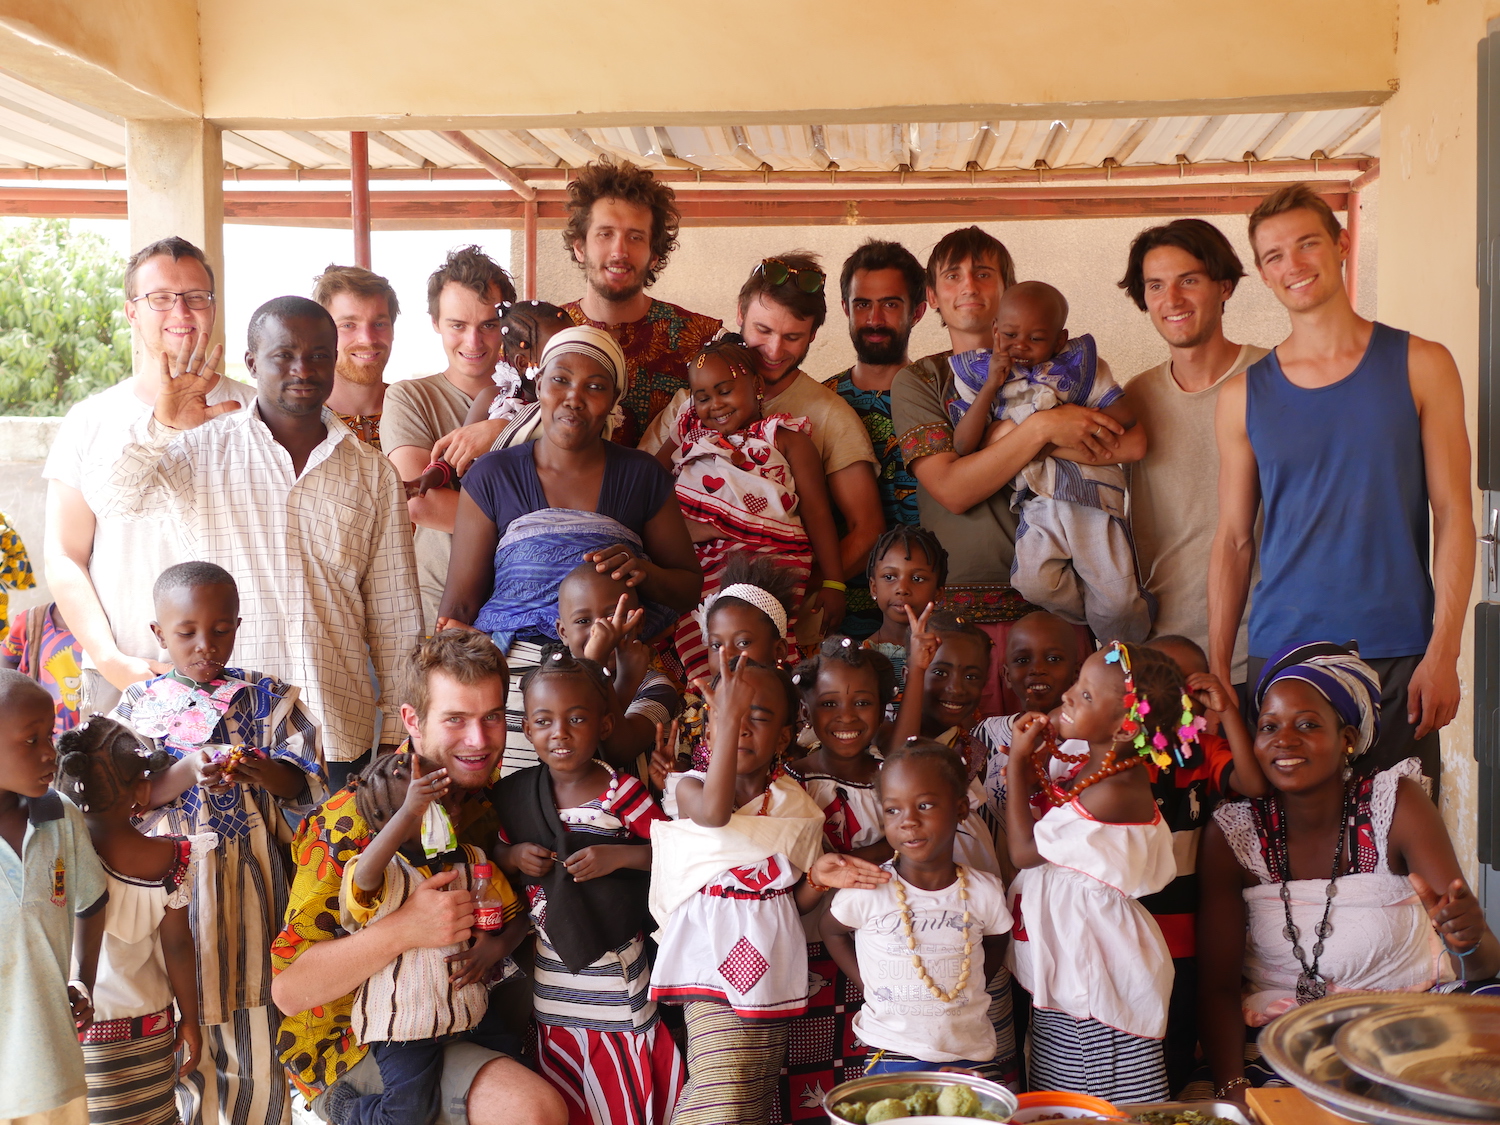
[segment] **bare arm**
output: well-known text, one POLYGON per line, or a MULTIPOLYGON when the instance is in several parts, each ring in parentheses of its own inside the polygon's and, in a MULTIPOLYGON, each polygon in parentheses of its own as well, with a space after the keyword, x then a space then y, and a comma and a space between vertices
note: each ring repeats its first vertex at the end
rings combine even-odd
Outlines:
POLYGON ((1209 819, 1201 838, 1198 861, 1200 895, 1197 913, 1198 1019, 1204 1050, 1216 1089, 1235 1078, 1243 1078, 1245 1026, 1241 1003, 1246 917, 1243 895, 1243 873, 1216 821, 1209 819))
POLYGON ((493 590, 495 551, 499 541, 499 533, 495 524, 478 506, 466 491, 459 495, 458 515, 455 523, 448 576, 439 610, 440 620, 449 619, 465 625, 471 625, 493 590))
POLYGON ((1419 415, 1433 532, 1432 565, 1435 600, 1433 632, 1424 656, 1409 683, 1408 721, 1416 725, 1418 739, 1449 724, 1456 715, 1462 692, 1457 670, 1462 630, 1473 585, 1475 531, 1471 507, 1470 450, 1464 419, 1463 389, 1458 371, 1446 347, 1412 336, 1409 345, 1409 382, 1419 415))
POLYGON ((489 408, 499 391, 499 387, 492 384, 481 389, 472 402, 463 424, 466 426, 489 421, 489 408))
POLYGON ((672 495, 645 525, 642 535, 642 542, 652 561, 647 568, 646 576, 640 584, 640 592, 649 598, 684 613, 695 607, 701 594, 703 581, 701 569, 676 498, 672 495))
MULTIPOLYGON (((866 567, 869 552, 886 529, 874 467, 871 462, 859 461, 826 476, 827 486, 833 504, 844 517, 847 533, 839 542, 840 570, 835 574, 843 580, 863 574, 866 567)), ((825 573, 825 577, 834 577, 835 573, 825 573)))
POLYGON ((710 762, 704 780, 686 776, 677 785, 677 799, 680 812, 698 824, 708 827, 721 827, 727 825, 735 807, 737 748, 742 727, 750 713, 754 690, 745 675, 745 662, 731 667, 724 650, 720 650, 720 680, 710 702, 710 762))
POLYGON ((1080 464, 1098 465, 1131 463, 1143 459, 1148 449, 1148 441, 1144 428, 1138 424, 1133 411, 1124 397, 1103 408, 1103 412, 1126 427, 1123 433, 1118 435, 1106 429, 1095 437, 1105 448, 1103 455, 1096 455, 1085 449, 1055 447, 1050 451, 1051 455, 1080 464))
POLYGON ((1049 724, 1047 717, 1038 713, 1028 713, 1016 720, 1007 765, 1007 798, 1006 805, 1007 839, 1012 862, 1020 869, 1037 867, 1047 862, 1036 847, 1030 798, 1035 789, 1031 762, 1043 735, 1049 724))
MULTIPOLYGON (((842 580, 843 574, 839 540, 836 533, 822 461, 814 444, 805 434, 780 428, 776 436, 777 444, 789 463, 799 507, 798 513, 811 544, 815 565, 825 578, 842 580)), ((833 613, 833 602, 843 602, 839 592, 825 590, 817 592, 818 604, 825 609, 825 632, 834 629, 844 614, 841 603, 833 613)), ((883 527, 883 517, 880 512, 876 494, 876 515, 883 527)))
POLYGON ((830 956, 846 976, 853 981, 858 989, 863 993, 864 985, 859 970, 855 943, 852 935, 854 930, 835 919, 831 912, 824 915, 820 923, 821 937, 830 956))
POLYGON ((197 982, 197 963, 195 945, 189 924, 188 909, 184 907, 166 909, 159 929, 160 939, 167 973, 180 1016, 176 1031, 176 1046, 185 1051, 185 1058, 179 1073, 184 1075, 195 1070, 201 1054, 202 1036, 199 1020, 200 1001, 197 982))
POLYGON ((1218 500, 1219 510, 1218 523, 1211 551, 1207 597, 1209 624, 1209 660, 1211 672, 1225 683, 1230 682, 1235 642, 1248 598, 1254 550, 1254 522, 1261 503, 1256 459, 1245 427, 1246 386, 1244 373, 1232 377, 1224 386, 1217 401, 1215 424, 1219 454, 1218 500))
POLYGON ((997 350, 991 353, 990 367, 986 381, 965 413, 954 428, 954 450, 960 457, 969 455, 982 445, 994 412, 993 408, 995 399, 1009 374, 1010 362, 1005 353, 997 350))
MULTIPOLYGON (((407 510, 412 522, 419 526, 452 534, 455 528, 455 517, 459 502, 459 492, 452 488, 437 488, 407 500, 407 510)), ((417 479, 432 460, 431 450, 415 446, 403 446, 388 452, 387 456, 403 481, 417 479)))
POLYGON ((1224 736, 1231 749, 1232 764, 1224 774, 1225 788, 1247 797, 1262 797, 1269 794, 1270 787, 1254 754, 1253 738, 1239 710, 1237 696, 1216 677, 1209 673, 1195 673, 1187 678, 1186 687, 1190 695, 1221 720, 1224 736))

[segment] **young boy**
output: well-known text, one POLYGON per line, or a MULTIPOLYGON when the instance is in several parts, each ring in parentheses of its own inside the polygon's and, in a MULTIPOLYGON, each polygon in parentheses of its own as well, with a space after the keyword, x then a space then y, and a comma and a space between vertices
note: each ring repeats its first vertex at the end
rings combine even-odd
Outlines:
MULTIPOLYGON (((1020 514, 1011 583, 1028 601, 1078 623, 1087 623, 1101 642, 1145 640, 1153 612, 1138 581, 1133 544, 1126 523, 1126 483, 1122 465, 1088 465, 1051 455, 1032 461, 1015 477, 1012 505, 1020 514)), ((972 350, 949 357, 959 397, 948 404, 955 424, 955 449, 960 456, 1004 435, 1038 411, 1062 404, 1077 404, 1103 412, 1128 427, 1118 454, 1122 461, 1136 461, 1145 454, 1145 440, 1107 367, 1099 358, 1091 335, 1070 340, 1066 327, 1068 304, 1060 292, 1048 284, 1032 281, 1011 286, 1002 296, 995 325, 994 351, 972 350)))
POLYGON ((54 699, 56 715, 53 737, 59 737, 79 724, 82 650, 55 603, 20 610, 13 620, 0 653, 0 661, 41 684, 54 699))
POLYGON ((281 1017, 271 1003, 270 940, 280 931, 289 885, 278 849, 291 842, 294 827, 326 796, 318 725, 299 700, 298 689, 260 673, 228 667, 239 623, 239 595, 231 574, 210 562, 187 562, 168 568, 156 581, 153 631, 175 667, 168 674, 128 687, 112 715, 129 726, 152 748, 168 751, 178 763, 152 778, 151 807, 140 823, 145 833, 187 836, 209 831, 217 833, 220 845, 198 865, 189 918, 199 953, 200 1020, 204 1027, 204 1048, 198 1070, 179 1084, 180 1110, 185 1123, 221 1121, 224 1125, 279 1125, 289 1119, 288 1086, 273 1048, 281 1017))
POLYGON ((0 1123, 24 1118, 29 1125, 84 1125, 88 1121, 86 1080, 78 1033, 92 1022, 91 996, 104 925, 107 895, 104 871, 92 847, 82 813, 50 788, 57 764, 51 736, 55 718, 51 696, 33 680, 9 669, 0 672, 0 838, 0 1061, 0 1123))
POLYGON ((639 765, 642 754, 649 757, 656 742, 658 728, 666 729, 682 710, 682 693, 662 671, 653 651, 638 635, 645 616, 634 588, 606 573, 598 573, 593 563, 582 563, 567 575, 559 586, 558 636, 574 657, 587 657, 601 664, 612 677, 616 707, 612 732, 600 745, 606 759, 619 768, 639 765))

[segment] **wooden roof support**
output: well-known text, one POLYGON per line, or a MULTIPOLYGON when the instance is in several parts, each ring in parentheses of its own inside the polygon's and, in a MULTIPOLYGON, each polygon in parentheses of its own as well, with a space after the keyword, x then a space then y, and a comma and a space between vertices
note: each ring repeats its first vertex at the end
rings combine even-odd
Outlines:
POLYGON ((518 173, 496 158, 484 148, 461 131, 449 130, 439 133, 443 138, 467 154, 475 158, 481 166, 495 177, 508 184, 524 201, 531 202, 537 198, 537 192, 518 173))

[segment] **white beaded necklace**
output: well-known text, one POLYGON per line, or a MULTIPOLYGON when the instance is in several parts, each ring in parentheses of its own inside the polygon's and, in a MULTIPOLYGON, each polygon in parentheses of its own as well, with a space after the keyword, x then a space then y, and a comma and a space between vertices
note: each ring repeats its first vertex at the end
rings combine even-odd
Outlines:
MULTIPOLYGON (((599 799, 601 813, 610 813, 617 793, 621 777, 620 773, 606 763, 600 762, 610 773, 610 782, 605 792, 599 799)), ((565 824, 580 825, 589 823, 589 819, 585 816, 571 818, 560 813, 560 818, 565 824)))
POLYGON ((968 892, 966 869, 961 865, 955 865, 959 898, 963 906, 962 925, 965 948, 957 982, 951 991, 945 992, 934 983, 917 951, 913 913, 908 904, 903 881, 898 874, 893 885, 901 916, 902 928, 913 965, 921 981, 936 999, 945 1004, 953 1001, 964 991, 970 978, 973 943, 970 939, 971 913, 968 907, 968 892))

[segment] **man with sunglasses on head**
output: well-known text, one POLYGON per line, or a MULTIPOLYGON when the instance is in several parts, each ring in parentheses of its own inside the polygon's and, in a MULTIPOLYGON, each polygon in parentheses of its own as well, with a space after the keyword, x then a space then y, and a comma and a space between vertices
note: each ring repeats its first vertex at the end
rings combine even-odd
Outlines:
MULTIPOLYGON (((132 425, 152 413, 163 368, 184 345, 190 350, 212 334, 216 317, 214 274, 202 250, 182 238, 168 237, 142 248, 126 263, 124 311, 133 331, 134 372, 121 382, 74 405, 61 423, 42 473, 48 483, 43 567, 53 597, 84 651, 81 713, 110 711, 127 685, 172 669, 149 627, 154 615, 150 583, 155 575, 183 560, 172 519, 127 520, 96 516, 109 475, 127 443, 132 425)), ((254 401, 255 389, 219 375, 208 396, 209 403, 254 401)))
MULTIPOLYGON (((846 529, 840 540, 841 574, 824 576, 825 580, 842 585, 849 577, 863 574, 869 550, 886 528, 876 477, 877 462, 869 435, 855 410, 829 386, 806 375, 800 367, 827 315, 825 274, 813 253, 793 250, 765 259, 755 266, 738 295, 738 327, 755 357, 764 388, 763 415, 781 413, 810 420, 810 436, 821 457, 831 498, 846 529)), ((688 400, 685 390, 659 416, 640 446, 653 453, 665 443, 678 409, 688 400)), ((805 615, 799 620, 798 639, 803 643, 814 641, 817 622, 805 615)))

